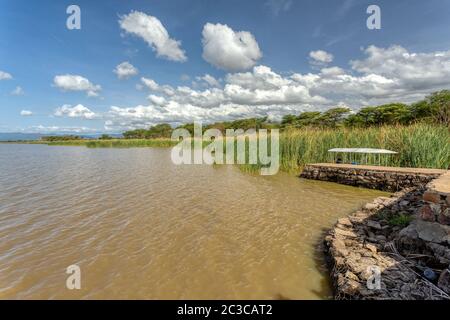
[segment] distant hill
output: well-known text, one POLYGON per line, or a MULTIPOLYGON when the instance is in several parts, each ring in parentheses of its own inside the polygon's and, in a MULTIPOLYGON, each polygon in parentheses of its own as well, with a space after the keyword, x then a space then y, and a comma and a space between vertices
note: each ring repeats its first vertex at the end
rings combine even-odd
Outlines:
POLYGON ((0 141, 12 141, 31 140, 38 140, 43 136, 42 134, 30 133, 0 133, 0 141))

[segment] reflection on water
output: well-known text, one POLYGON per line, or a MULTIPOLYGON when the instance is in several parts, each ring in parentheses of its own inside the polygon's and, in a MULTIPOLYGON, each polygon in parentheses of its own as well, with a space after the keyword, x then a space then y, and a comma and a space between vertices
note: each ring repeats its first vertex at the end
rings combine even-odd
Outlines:
POLYGON ((231 166, 176 166, 170 163, 170 149, 89 149, 81 147, 51 147, 40 145, 0 145, 0 298, 53 298, 58 299, 75 298, 98 299, 102 298, 173 299, 311 299, 328 297, 330 293, 319 245, 322 230, 331 226, 338 217, 345 215, 381 193, 321 182, 307 181, 283 174, 271 177, 248 175, 231 166), (80 265, 82 274, 81 290, 69 291, 66 287, 66 268, 73 264, 80 265))

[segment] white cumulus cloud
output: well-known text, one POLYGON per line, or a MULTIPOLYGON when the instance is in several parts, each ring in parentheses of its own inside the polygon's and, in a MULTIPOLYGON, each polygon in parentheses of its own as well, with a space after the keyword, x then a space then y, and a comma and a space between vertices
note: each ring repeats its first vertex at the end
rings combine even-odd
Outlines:
POLYGON ((363 51, 367 56, 365 59, 352 61, 350 63, 353 69, 366 75, 375 74, 397 81, 398 86, 410 90, 421 90, 429 88, 436 88, 448 86, 450 81, 450 51, 443 51, 428 53, 418 53, 410 52, 406 49, 397 45, 386 48, 381 48, 374 46, 370 46, 363 51))
POLYGON ((158 57, 162 57, 174 61, 183 62, 187 60, 184 50, 181 49, 181 42, 170 38, 169 33, 158 18, 138 11, 133 11, 130 13, 120 17, 119 22, 120 27, 128 33, 132 34, 141 38, 155 51, 158 57))
POLYGON ((33 112, 31 111, 26 110, 22 110, 20 113, 21 116, 32 116, 33 114, 33 112))
POLYGON ((311 51, 309 54, 311 64, 316 65, 325 65, 330 63, 333 61, 334 57, 333 55, 325 51, 321 50, 316 50, 318 51, 311 51))
POLYGON ((236 32, 226 25, 220 24, 216 24, 206 23, 202 31, 203 57, 204 59, 211 64, 221 69, 229 71, 240 71, 252 68, 263 55, 255 38, 250 32, 244 31, 236 32))
POLYGON ((89 97, 95 97, 99 95, 99 91, 101 91, 101 85, 95 85, 88 80, 87 78, 77 75, 65 74, 67 75, 58 75, 54 77, 54 85, 60 89, 64 91, 85 91, 89 97))
POLYGON ((55 116, 59 117, 80 118, 86 119, 89 120, 96 118, 97 116, 95 113, 88 108, 80 104, 79 104, 75 106, 68 105, 66 104, 61 107, 56 109, 54 113, 55 116))
MULTIPOLYGON (((267 116, 273 120, 279 120, 284 114, 297 114, 304 111, 323 111, 335 106, 345 105, 355 110, 365 106, 394 102, 403 102, 408 103, 420 100, 433 91, 450 88, 450 51, 425 53, 413 53, 399 46, 380 48, 372 46, 364 50, 365 56, 359 60, 350 61, 351 71, 335 66, 323 67, 318 71, 307 73, 280 74, 269 67, 261 65, 253 67, 252 71, 229 73, 218 86, 201 86, 195 87, 162 85, 151 79, 141 78, 142 84, 153 93, 149 97, 149 104, 132 107, 113 106, 105 115, 107 129, 122 130, 132 128, 143 128, 162 122, 177 124, 199 120, 206 122, 230 120, 238 118, 267 116)), ((202 79, 203 75, 194 79, 202 79)))
POLYGON ((120 79, 127 79, 138 74, 139 73, 137 68, 127 61, 125 61, 116 66, 116 67, 113 71, 118 77, 120 79))
POLYGON ((220 84, 219 80, 208 74, 203 75, 205 76, 200 76, 196 77, 196 80, 199 82, 203 83, 205 86, 218 87, 220 86, 220 84))
POLYGON ((67 106, 58 111, 59 116, 104 119, 106 130, 116 131, 147 127, 158 123, 167 122, 175 125, 200 120, 206 123, 248 117, 268 117, 272 120, 279 120, 285 114, 298 114, 305 111, 323 111, 336 106, 347 106, 354 110, 370 105, 376 105, 393 102, 403 102, 408 103, 417 101, 434 91, 450 88, 450 51, 444 51, 423 53, 413 52, 399 46, 383 48, 371 46, 363 51, 364 56, 357 60, 349 61, 349 67, 332 65, 332 60, 322 59, 323 65, 317 65, 311 73, 286 73, 278 72, 267 66, 257 65, 246 71, 228 73, 220 80, 207 74, 190 78, 195 81, 189 86, 185 83, 179 86, 160 83, 153 79, 146 77, 141 77, 140 86, 148 91, 148 102, 137 106, 112 106, 106 113, 96 114, 83 106, 67 106))
POLYGON ((84 133, 95 133, 99 131, 99 130, 91 128, 80 126, 82 127, 71 127, 51 126, 38 125, 36 126, 32 126, 23 131, 30 132, 41 133, 54 134, 75 133, 79 134, 84 133))
POLYGON ((0 80, 8 80, 12 79, 12 75, 6 72, 0 70, 0 80))

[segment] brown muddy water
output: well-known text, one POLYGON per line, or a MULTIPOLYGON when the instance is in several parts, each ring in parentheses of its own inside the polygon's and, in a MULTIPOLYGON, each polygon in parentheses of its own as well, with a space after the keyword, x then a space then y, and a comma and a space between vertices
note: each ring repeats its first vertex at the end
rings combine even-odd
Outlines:
POLYGON ((0 144, 0 299, 7 299, 120 299, 324 299, 331 295, 320 245, 323 230, 332 226, 336 219, 349 213, 382 193, 328 183, 303 180, 286 174, 264 177, 247 174, 232 166, 172 165, 170 158, 170 149, 90 149, 82 147, 52 147, 41 145, 22 145, 0 144), (81 290, 67 290, 66 285, 66 268, 74 263, 81 268, 81 290))

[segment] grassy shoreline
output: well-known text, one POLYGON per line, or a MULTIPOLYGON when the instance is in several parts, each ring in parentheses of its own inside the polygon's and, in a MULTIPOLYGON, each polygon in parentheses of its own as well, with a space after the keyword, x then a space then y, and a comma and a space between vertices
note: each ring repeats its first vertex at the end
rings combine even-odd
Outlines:
MULTIPOLYGON (((327 149, 343 147, 365 147, 387 149, 397 151, 398 155, 390 157, 386 163, 387 166, 424 168, 448 169, 450 165, 450 139, 449 129, 445 126, 426 124, 415 124, 407 126, 397 125, 363 128, 310 128, 286 130, 280 133, 280 169, 287 172, 299 172, 305 164, 330 161, 327 149)), ((42 141, 30 141, 17 143, 46 144, 50 146, 84 146, 90 148, 121 148, 144 147, 172 147, 178 143, 169 139, 160 138, 158 139, 128 139, 94 140, 42 141)), ((244 165, 243 170, 252 171, 259 169, 259 165, 244 165)), ((369 159, 368 164, 378 164, 377 159, 369 159)))

